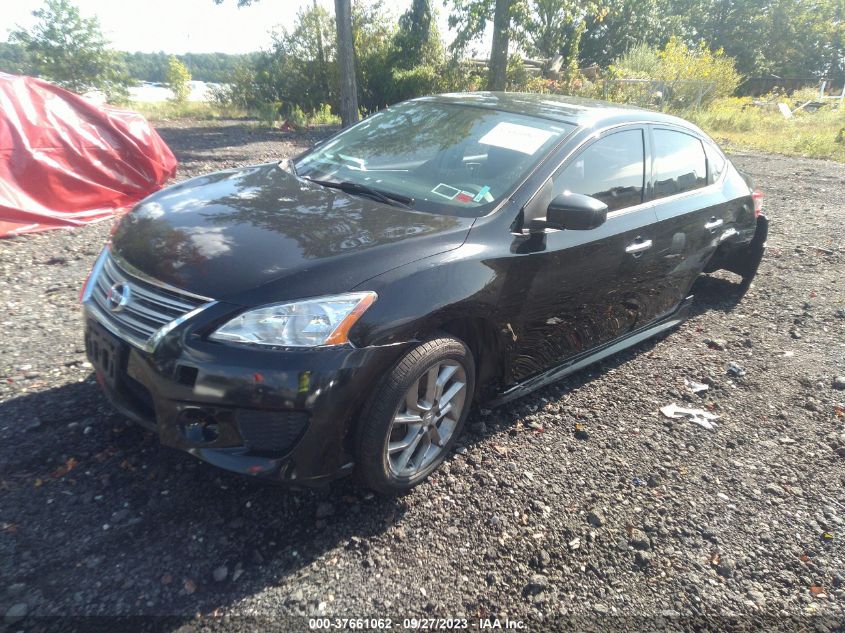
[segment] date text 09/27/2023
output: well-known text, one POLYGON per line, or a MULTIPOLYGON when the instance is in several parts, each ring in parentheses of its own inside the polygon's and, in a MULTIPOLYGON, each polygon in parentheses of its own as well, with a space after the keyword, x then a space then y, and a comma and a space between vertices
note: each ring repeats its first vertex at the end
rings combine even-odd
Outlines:
POLYGON ((468 629, 487 630, 522 630, 526 628, 523 620, 512 620, 508 618, 480 618, 476 620, 472 620, 465 618, 405 618, 401 621, 395 621, 390 618, 310 618, 308 624, 310 630, 391 630, 395 628, 405 630, 464 630, 468 629))

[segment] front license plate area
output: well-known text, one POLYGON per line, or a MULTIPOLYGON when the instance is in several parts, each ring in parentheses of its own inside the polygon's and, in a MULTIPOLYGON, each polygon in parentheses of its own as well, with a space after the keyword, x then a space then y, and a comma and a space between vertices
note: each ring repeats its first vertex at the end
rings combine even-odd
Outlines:
POLYGON ((120 374, 124 372, 128 353, 128 344, 120 340, 99 324, 90 320, 86 333, 85 345, 87 357, 98 373, 109 387, 114 389, 117 384, 120 374))

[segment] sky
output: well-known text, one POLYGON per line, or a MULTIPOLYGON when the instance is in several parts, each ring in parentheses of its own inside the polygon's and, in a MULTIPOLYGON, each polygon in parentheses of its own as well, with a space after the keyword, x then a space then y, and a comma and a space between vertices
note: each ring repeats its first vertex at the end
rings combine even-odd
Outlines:
MULTIPOLYGON (((248 7, 237 9, 237 0, 226 0, 220 5, 215 5, 213 0, 74 0, 84 17, 98 16, 103 32, 117 50, 155 52, 162 50, 168 53, 205 52, 243 53, 268 47, 270 43, 268 32, 274 26, 281 25, 290 28, 299 9, 310 4, 314 0, 261 0, 248 7)), ((29 27, 35 20, 30 14, 41 5, 41 0, 0 0, 0 42, 7 38, 9 30, 17 26, 29 27)), ((408 8, 411 0, 385 0, 385 6, 397 17, 408 8)), ((434 2, 439 11, 438 22, 442 37, 451 40, 447 33, 446 13, 440 2, 434 2)), ((334 0, 317 0, 333 14, 334 0)))

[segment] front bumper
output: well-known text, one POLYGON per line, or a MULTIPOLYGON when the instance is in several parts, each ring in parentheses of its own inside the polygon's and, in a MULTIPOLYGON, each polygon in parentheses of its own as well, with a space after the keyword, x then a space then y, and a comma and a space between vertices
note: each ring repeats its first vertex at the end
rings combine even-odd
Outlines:
POLYGON ((235 347, 208 341, 184 328, 169 333, 151 353, 121 341, 111 372, 104 372, 95 341, 109 336, 90 310, 86 310, 86 347, 106 396, 122 414, 159 434, 161 444, 186 451, 207 462, 237 473, 304 485, 321 484, 353 470, 351 437, 355 420, 372 388, 404 350, 404 345, 357 348, 350 346, 303 350, 269 350, 235 347))

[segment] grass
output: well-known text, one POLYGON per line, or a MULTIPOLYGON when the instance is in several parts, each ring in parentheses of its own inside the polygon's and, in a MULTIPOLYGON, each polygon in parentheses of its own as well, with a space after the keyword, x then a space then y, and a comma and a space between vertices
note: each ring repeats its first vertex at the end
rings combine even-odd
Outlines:
POLYGON ((685 115, 717 140, 734 149, 749 149, 805 157, 828 159, 845 162, 845 108, 837 109, 828 106, 816 112, 798 112, 790 119, 784 118, 779 111, 760 108, 750 104, 750 100, 730 98, 718 101, 705 110, 689 113, 685 115))
POLYGON ((225 107, 210 103, 202 102, 191 102, 179 103, 168 101, 162 102, 130 102, 127 107, 142 114, 149 120, 153 122, 165 120, 180 119, 205 120, 234 119, 251 118, 250 113, 242 109, 231 107, 225 107))
MULTIPOLYGON (((191 102, 179 103, 165 101, 163 102, 130 102, 127 107, 142 114, 150 121, 157 122, 178 119, 186 119, 204 121, 239 119, 248 120, 250 125, 261 126, 269 128, 279 126, 283 122, 275 107, 271 104, 264 108, 253 111, 240 108, 225 106, 204 102, 191 102)), ((296 107, 286 121, 295 128, 302 128, 323 125, 340 125, 340 118, 332 112, 329 106, 325 104, 313 112, 307 113, 296 107)))

